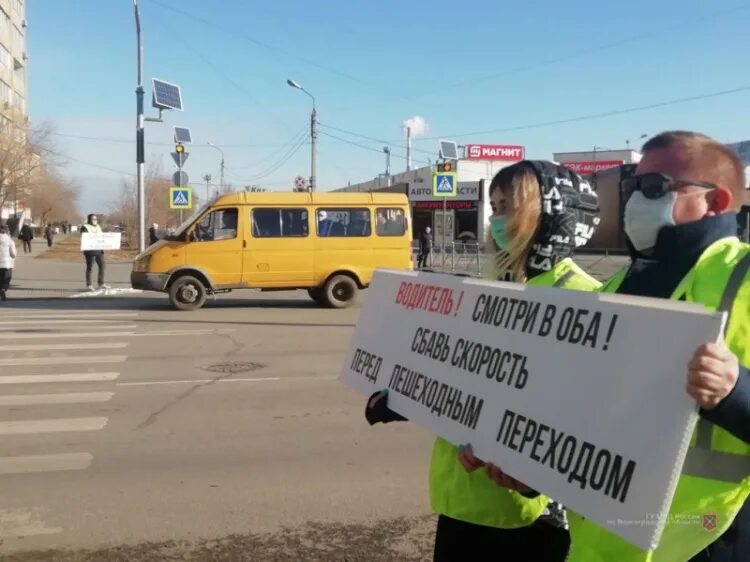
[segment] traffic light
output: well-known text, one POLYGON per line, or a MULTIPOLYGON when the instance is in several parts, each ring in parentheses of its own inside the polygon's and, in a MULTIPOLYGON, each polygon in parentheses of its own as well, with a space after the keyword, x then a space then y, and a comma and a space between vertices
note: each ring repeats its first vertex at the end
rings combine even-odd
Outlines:
POLYGON ((444 173, 447 172, 452 172, 454 171, 454 167, 452 162, 448 161, 444 162, 442 162, 437 164, 437 168, 438 172, 444 173))
POLYGON ((182 144, 178 143, 175 148, 175 152, 179 154, 180 154, 184 152, 184 147, 182 144))

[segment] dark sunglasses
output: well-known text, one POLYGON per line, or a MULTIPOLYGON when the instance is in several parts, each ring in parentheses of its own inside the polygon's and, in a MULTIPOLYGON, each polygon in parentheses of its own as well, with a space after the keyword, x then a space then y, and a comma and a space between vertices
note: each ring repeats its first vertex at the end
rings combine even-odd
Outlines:
POLYGON ((713 183, 689 180, 678 180, 667 174, 657 173, 647 173, 626 178, 621 181, 621 190, 624 201, 628 199, 636 191, 640 191, 648 199, 658 199, 677 188, 687 186, 696 186, 711 190, 719 188, 713 183))

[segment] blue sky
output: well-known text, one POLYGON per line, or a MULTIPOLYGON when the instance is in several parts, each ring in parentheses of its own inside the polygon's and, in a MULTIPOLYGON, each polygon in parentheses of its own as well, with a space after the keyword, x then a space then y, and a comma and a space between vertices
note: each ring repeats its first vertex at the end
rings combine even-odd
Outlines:
MULTIPOLYGON (((552 152, 623 147, 626 140, 672 128, 696 129, 727 142, 750 139, 747 117, 750 90, 599 118, 532 127, 536 125, 750 87, 746 64, 750 2, 715 0, 632 0, 626 5, 614 2, 531 0, 515 2, 422 0, 365 2, 358 0, 280 0, 274 3, 236 0, 142 0, 148 106, 151 76, 182 85, 185 112, 166 112, 164 124, 147 123, 147 159, 171 174, 172 126, 190 126, 194 139, 185 169, 194 183, 207 172, 218 178, 220 153, 205 144, 210 141, 224 148, 228 181, 239 187, 251 183, 287 191, 296 175, 309 176, 309 145, 304 145, 287 160, 295 139, 309 123, 310 98, 284 84, 288 77, 297 80, 316 96, 321 130, 318 160, 318 186, 325 190, 369 179, 385 170, 384 145, 330 127, 391 143, 393 172, 405 169, 402 121, 419 114, 430 126, 423 139, 415 139, 415 165, 437 156, 437 138, 454 138, 462 143, 523 144, 531 158, 551 158, 552 152)), ((64 172, 82 186, 81 211, 103 211, 116 196, 123 178, 131 180, 135 171, 135 30, 132 0, 28 0, 29 106, 32 123, 50 122, 55 128, 55 148, 71 158, 64 172)))

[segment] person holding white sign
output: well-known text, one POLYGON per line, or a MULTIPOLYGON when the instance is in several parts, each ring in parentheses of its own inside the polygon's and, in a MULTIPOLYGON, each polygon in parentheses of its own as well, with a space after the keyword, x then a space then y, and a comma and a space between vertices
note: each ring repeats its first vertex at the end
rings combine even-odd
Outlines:
MULTIPOLYGON (((596 290, 601 285, 572 261, 574 249, 587 243, 593 235, 598 224, 598 199, 592 188, 574 172, 548 161, 523 161, 501 170, 492 180, 489 192, 493 213, 490 226, 491 238, 486 245, 493 250, 487 277, 537 285, 588 291, 596 290)), ((430 473, 430 491, 432 508, 439 516, 435 541, 434 562, 452 562, 472 559, 471 554, 488 552, 497 559, 542 562, 563 562, 570 546, 564 511, 559 504, 526 487, 521 493, 499 487, 489 478, 494 467, 479 471, 480 462, 474 460, 469 449, 459 448, 439 437, 434 444, 430 473), (473 462, 470 473, 466 469, 470 458, 473 462)), ((370 398, 365 415, 371 424, 406 419, 387 408, 387 395, 381 391, 370 398)))
MULTIPOLYGON (((96 262, 98 269, 98 289, 108 289, 109 287, 104 284, 105 260, 103 250, 86 250, 83 252, 86 262, 86 284, 89 291, 95 291, 91 281, 91 275, 94 262, 96 262)), ((98 223, 98 217, 94 214, 89 214, 87 218, 87 223, 81 227, 81 233, 102 233, 101 227, 98 223)))
MULTIPOLYGON (((702 134, 679 131, 663 133, 646 142, 636 175, 623 181, 625 230, 632 255, 632 264, 604 284, 603 292, 682 300, 729 313, 723 341, 709 342, 697 350, 692 358, 686 356, 686 390, 697 403, 700 418, 668 513, 644 514, 642 521, 622 521, 622 525, 666 523, 659 546, 652 551, 643 551, 589 520, 570 513, 571 547, 569 562, 748 562, 750 553, 750 371, 750 246, 737 238, 736 213, 745 195, 742 163, 730 149, 702 134)), ((496 470, 493 475, 496 482, 512 489, 524 489, 518 482, 496 470)))

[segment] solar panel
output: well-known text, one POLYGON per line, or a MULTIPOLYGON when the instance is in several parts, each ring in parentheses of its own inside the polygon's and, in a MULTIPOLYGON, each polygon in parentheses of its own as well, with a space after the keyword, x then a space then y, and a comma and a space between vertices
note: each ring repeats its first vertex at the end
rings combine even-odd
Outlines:
POLYGON ((154 78, 153 81, 153 106, 160 109, 173 109, 181 111, 183 110, 180 87, 154 78))
POLYGON ((458 160, 458 155, 457 144, 453 141, 448 141, 440 140, 440 157, 444 159, 449 159, 458 160))
POLYGON ((174 138, 175 142, 180 143, 191 143, 192 141, 191 132, 189 128, 179 127, 174 127, 174 138))

